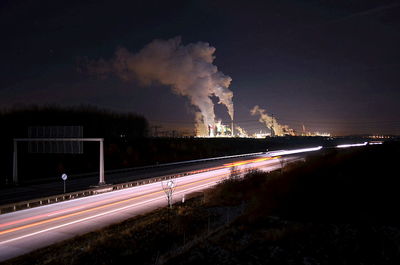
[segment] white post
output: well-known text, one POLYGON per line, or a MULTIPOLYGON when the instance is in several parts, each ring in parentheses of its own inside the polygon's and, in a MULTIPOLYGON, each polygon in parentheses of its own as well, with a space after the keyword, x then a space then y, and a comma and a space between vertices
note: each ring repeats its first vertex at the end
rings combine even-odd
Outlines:
POLYGON ((103 185, 105 184, 104 173, 104 150, 103 143, 104 139, 101 139, 100 142, 100 162, 99 179, 99 185, 103 185))
POLYGON ((18 168, 17 161, 18 157, 17 152, 17 142, 14 138, 14 144, 13 161, 13 184, 17 185, 18 183, 18 168))

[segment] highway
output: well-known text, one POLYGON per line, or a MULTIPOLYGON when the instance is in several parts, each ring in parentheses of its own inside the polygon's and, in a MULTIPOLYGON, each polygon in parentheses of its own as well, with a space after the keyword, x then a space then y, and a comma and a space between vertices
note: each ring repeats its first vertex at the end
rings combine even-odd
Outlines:
MULTIPOLYGON (((96 195, 15 212, 1 215, 0 220, 0 262, 81 234, 96 230, 100 228, 167 205, 166 195, 162 187, 162 183, 158 182, 126 189, 96 195)), ((211 171, 190 175, 174 179, 175 189, 173 196, 173 202, 181 201, 184 196, 195 191, 203 190, 214 185, 232 174, 232 166, 238 174, 243 174, 250 169, 269 171, 281 168, 281 158, 264 154, 256 157, 236 159, 236 161, 226 162, 213 167, 211 171)), ((286 163, 303 158, 301 155, 291 155, 284 158, 286 163)))
MULTIPOLYGON (((216 158, 191 161, 185 161, 178 163, 163 164, 155 166, 106 171, 106 183, 110 184, 125 183, 131 181, 161 176, 170 175, 200 170, 206 168, 219 166, 224 163, 234 162, 242 158, 228 158, 216 159, 216 158)), ((1 190, 0 197, 0 205, 33 199, 37 198, 38 196, 43 197, 50 196, 63 193, 63 183, 61 176, 50 182, 20 186, 1 190)), ((86 174, 79 176, 69 175, 66 184, 67 192, 79 191, 87 189, 98 184, 99 179, 98 172, 87 175, 86 174)), ((247 158, 255 158, 258 156, 249 154, 247 158)))

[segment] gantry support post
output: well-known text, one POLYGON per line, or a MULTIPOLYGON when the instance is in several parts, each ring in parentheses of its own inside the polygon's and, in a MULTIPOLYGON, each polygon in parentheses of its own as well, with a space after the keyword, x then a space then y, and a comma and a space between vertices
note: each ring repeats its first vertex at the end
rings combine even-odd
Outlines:
POLYGON ((17 140, 14 139, 13 143, 14 147, 13 152, 13 184, 16 185, 18 184, 18 161, 17 144, 17 140))
POLYGON ((99 170, 99 185, 103 185, 105 184, 104 173, 104 143, 103 145, 104 140, 102 138, 100 141, 100 149, 99 151, 100 155, 99 159, 100 163, 99 170))

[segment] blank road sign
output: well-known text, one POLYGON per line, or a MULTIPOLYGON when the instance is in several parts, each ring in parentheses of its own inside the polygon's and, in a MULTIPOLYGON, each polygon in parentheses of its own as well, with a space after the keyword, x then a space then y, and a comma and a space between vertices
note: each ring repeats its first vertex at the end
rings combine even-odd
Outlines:
MULTIPOLYGON (((28 143, 28 147, 29 153, 36 153, 59 154, 83 154, 83 141, 59 141, 55 142, 43 141, 34 141, 28 143)), ((83 138, 83 126, 34 126, 28 128, 28 137, 31 138, 83 138)))

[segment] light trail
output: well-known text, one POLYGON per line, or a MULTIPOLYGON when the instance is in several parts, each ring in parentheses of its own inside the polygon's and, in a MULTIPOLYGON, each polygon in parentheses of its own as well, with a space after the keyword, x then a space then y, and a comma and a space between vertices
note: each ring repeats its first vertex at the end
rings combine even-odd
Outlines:
MULTIPOLYGON (((0 262, 5 260, 80 234, 86 233, 113 223, 122 221, 136 215, 145 213, 160 207, 165 207, 166 201, 160 182, 155 182, 139 186, 58 203, 41 206, 6 214, 0 216, 1 223, 0 228, 0 262)), ((258 168, 269 171, 276 169, 282 166, 277 160, 280 156, 269 153, 265 153, 254 159, 238 160, 232 163, 221 162, 218 166, 210 162, 205 163, 203 169, 191 171, 191 174, 175 178, 177 185, 173 201, 178 202, 181 195, 204 189, 215 185, 232 174, 242 175, 245 171, 258 168)), ((285 154, 308 151, 311 149, 300 149, 283 152, 285 154)), ((292 156, 286 161, 295 161, 302 156, 292 156)))
POLYGON ((338 148, 347 148, 352 147, 365 146, 369 143, 367 142, 362 142, 364 143, 350 144, 345 144, 335 146, 338 148))
POLYGON ((283 150, 273 151, 267 152, 268 155, 273 156, 280 156, 294 154, 310 152, 317 151, 322 149, 322 146, 318 146, 316 147, 309 148, 305 148, 290 150, 283 150))
POLYGON ((380 145, 384 143, 381 141, 373 141, 368 143, 370 144, 368 145, 380 145))
POLYGON ((109 201, 115 200, 115 198, 111 198, 111 199, 104 200, 99 202, 90 203, 85 205, 82 205, 70 208, 64 210, 60 210, 44 214, 36 216, 29 217, 27 218, 14 221, 6 223, 0 224, 0 228, 13 225, 20 223, 29 221, 45 217, 53 216, 59 214, 76 210, 98 204, 103 203, 109 201))
MULTIPOLYGON (((164 198, 164 195, 158 197, 141 202, 135 204, 122 207, 105 212, 70 222, 60 225, 49 228, 32 233, 4 241, 0 242, 0 244, 5 244, 13 242, 22 239, 50 231, 64 227, 74 224, 80 223, 99 217, 109 214, 124 210, 153 202, 164 198)), ((213 184, 207 183, 209 184, 205 184, 184 190, 176 192, 176 194, 180 194, 182 193, 184 194, 194 190, 198 190, 209 186, 213 184)))
POLYGON ((271 157, 261 158, 249 160, 245 160, 232 163, 224 164, 224 167, 233 167, 241 165, 245 165, 246 164, 259 162, 263 161, 268 160, 279 158, 279 156, 275 156, 277 157, 271 157))
POLYGON ((121 208, 119 208, 105 212, 91 216, 81 219, 80 219, 70 222, 60 225, 49 228, 32 233, 28 234, 15 238, 0 242, 0 244, 4 244, 12 242, 21 239, 36 235, 42 233, 46 232, 60 228, 70 225, 83 222, 92 219, 112 213, 123 210, 129 208, 141 205, 142 204, 148 203, 152 201, 158 200, 162 197, 157 197, 147 201, 139 203, 133 205, 129 205, 121 208))
MULTIPOLYGON (((97 210, 121 204, 142 198, 147 197, 158 194, 164 192, 160 189, 159 191, 153 192, 138 196, 132 198, 124 199, 111 203, 106 204, 88 209, 65 215, 33 223, 9 229, 0 231, 0 235, 6 234, 17 231, 52 222, 72 217, 97 210)), ((190 185, 194 185, 198 183, 209 181, 215 179, 222 179, 227 176, 231 174, 231 171, 223 174, 199 180, 185 184, 179 186, 179 188, 185 187, 190 185)), ((20 223, 25 221, 34 220, 43 217, 49 216, 49 214, 44 214, 42 215, 36 216, 7 223, 1 225, 4 226, 8 224, 9 225, 20 223)), ((99 202, 93 203, 60 211, 55 211, 60 213, 70 211, 74 209, 84 208, 96 204, 100 204, 105 202, 101 201, 99 202)), ((248 160, 254 162, 247 162, 250 163, 255 163, 267 160, 271 160, 273 158, 262 158, 260 159, 248 160)), ((233 173, 241 173, 246 171, 248 169, 238 169, 233 173)), ((264 167, 265 165, 251 167, 256 168, 264 167)), ((121 198, 113 198, 113 200, 121 198)), ((4 242, 0 242, 1 245, 4 242)), ((109 201, 110 200, 104 200, 109 201)))
MULTIPOLYGON (((56 211, 26 218, 14 221, 1 224, 0 223, 0 228, 13 225, 20 223, 34 220, 47 217, 72 211, 97 205, 109 202, 110 201, 120 200, 125 198, 126 197, 130 197, 126 195, 119 197, 115 197, 108 199, 91 203, 70 208, 56 211)), ((226 166, 227 164, 223 166, 208 168, 201 171, 212 171, 225 168, 230 166, 226 166)), ((189 175, 199 174, 195 171, 191 171, 193 172, 188 172, 189 175)), ((156 183, 152 183, 150 184, 154 184, 156 183)), ((83 199, 85 198, 80 198, 83 199)))

